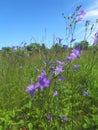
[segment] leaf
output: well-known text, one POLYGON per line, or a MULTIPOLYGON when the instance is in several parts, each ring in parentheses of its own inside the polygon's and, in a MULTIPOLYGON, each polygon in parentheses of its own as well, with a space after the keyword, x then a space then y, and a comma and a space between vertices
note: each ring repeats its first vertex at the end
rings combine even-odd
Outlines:
POLYGON ((28 123, 28 126, 29 130, 32 130, 33 128, 33 127, 32 123, 28 123))

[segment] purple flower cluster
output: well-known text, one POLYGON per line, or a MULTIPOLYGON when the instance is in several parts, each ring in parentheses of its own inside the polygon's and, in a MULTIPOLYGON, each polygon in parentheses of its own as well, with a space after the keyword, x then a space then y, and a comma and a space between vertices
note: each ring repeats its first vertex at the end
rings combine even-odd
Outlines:
POLYGON ((93 45, 96 45, 98 42, 98 31, 97 31, 94 36, 94 40, 93 45))
MULTIPOLYGON (((60 118, 64 121, 67 121, 67 119, 66 115, 64 115, 60 118)), ((49 121, 51 120, 51 115, 49 115, 45 118, 49 121)))
POLYGON ((80 16, 84 16, 86 14, 84 10, 80 10, 78 16, 77 14, 78 18, 76 18, 76 22, 79 22, 83 20, 84 19, 80 16))
POLYGON ((26 87, 26 92, 30 92, 30 95, 33 96, 36 89, 37 90, 39 87, 42 91, 45 87, 49 87, 50 85, 50 80, 48 79, 47 78, 45 74, 45 72, 43 68, 42 71, 41 75, 38 76, 38 82, 36 84, 32 84, 32 85, 26 87))
POLYGON ((65 64, 65 63, 59 60, 56 60, 56 61, 60 67, 61 66, 65 64))
POLYGON ((76 47, 78 48, 73 49, 71 53, 67 56, 66 62, 69 62, 77 58, 79 58, 82 52, 80 48, 80 46, 76 47))
POLYGON ((58 66, 55 67, 55 75, 57 75, 61 73, 62 72, 64 72, 63 66, 65 63, 58 60, 55 61, 58 63, 58 66))
POLYGON ((80 10, 79 15, 85 16, 84 15, 87 13, 83 10, 80 10))

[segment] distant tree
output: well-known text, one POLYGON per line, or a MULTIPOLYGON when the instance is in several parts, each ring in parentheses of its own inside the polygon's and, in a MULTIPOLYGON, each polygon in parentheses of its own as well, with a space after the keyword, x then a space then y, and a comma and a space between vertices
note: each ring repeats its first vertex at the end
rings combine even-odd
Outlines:
POLYGON ((13 53, 13 49, 10 47, 2 47, 2 50, 1 51, 5 53, 6 52, 8 54, 12 54, 13 53))
POLYGON ((12 49, 9 47, 2 47, 2 51, 4 51, 8 52, 12 49))
POLYGON ((46 50, 46 47, 44 43, 42 43, 41 48, 41 50, 46 50))
POLYGON ((84 40, 83 41, 75 43, 74 47, 76 47, 80 45, 82 50, 87 50, 89 46, 89 45, 88 41, 84 40))
POLYGON ((52 44, 54 45, 50 48, 56 50, 57 51, 61 49, 62 47, 62 45, 58 43, 54 43, 56 44, 52 44))
POLYGON ((36 52, 40 52, 41 48, 41 45, 38 43, 31 43, 31 44, 27 46, 27 50, 29 51, 36 52))

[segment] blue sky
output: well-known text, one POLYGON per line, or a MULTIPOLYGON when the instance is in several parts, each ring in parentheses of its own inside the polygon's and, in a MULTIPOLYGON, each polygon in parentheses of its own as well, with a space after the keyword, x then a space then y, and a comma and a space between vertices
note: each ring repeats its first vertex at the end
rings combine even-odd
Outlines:
MULTIPOLYGON (((22 42, 27 42, 27 44, 34 42, 42 43, 44 42, 47 47, 51 47, 51 46, 53 43, 53 39, 56 39, 56 37, 60 37, 64 39, 66 37, 65 34, 65 22, 62 16, 62 12, 63 13, 68 16, 69 15, 74 11, 76 6, 82 4, 82 9, 84 9, 86 13, 85 17, 82 23, 79 23, 77 28, 75 37, 77 40, 77 41, 81 40, 82 36, 81 37, 81 32, 83 32, 84 28, 84 21, 88 19, 92 21, 93 22, 95 22, 95 19, 98 18, 98 0, 0 0, 0 48, 4 47, 5 46, 12 46, 21 45, 22 42)), ((96 30, 98 30, 98 26, 97 25, 96 30)), ((63 45, 65 41, 63 39, 63 45)))

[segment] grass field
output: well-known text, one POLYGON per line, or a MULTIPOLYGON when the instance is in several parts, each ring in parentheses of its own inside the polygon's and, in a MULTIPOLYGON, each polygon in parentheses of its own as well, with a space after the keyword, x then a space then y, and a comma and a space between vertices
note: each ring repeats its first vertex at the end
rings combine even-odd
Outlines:
POLYGON ((61 50, 57 52, 49 50, 49 51, 37 53, 33 53, 29 57, 27 54, 21 55, 14 52, 10 54, 4 52, 0 52, 0 130, 58 130, 98 130, 98 49, 96 52, 93 48, 82 52, 81 56, 70 62, 66 63, 66 57, 68 54, 67 50, 61 50), (34 91, 34 95, 32 96, 26 91, 26 87, 35 83, 38 82, 38 77, 42 72, 42 66, 46 74, 47 79, 51 81, 49 86, 45 87, 42 91, 40 88, 34 91), (57 60, 64 62, 63 71, 59 73, 54 74, 52 69, 59 65, 56 61, 57 60), (79 65, 79 68, 76 70, 74 69, 74 65, 79 65))

